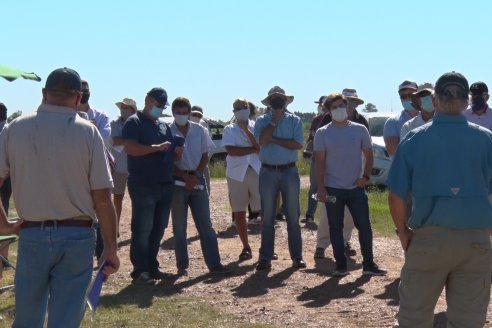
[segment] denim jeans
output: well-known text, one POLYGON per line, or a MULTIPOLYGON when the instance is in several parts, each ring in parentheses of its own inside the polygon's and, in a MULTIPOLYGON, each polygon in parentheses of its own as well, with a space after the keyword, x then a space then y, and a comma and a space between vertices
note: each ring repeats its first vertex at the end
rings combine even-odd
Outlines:
POLYGON ((12 327, 20 328, 43 327, 47 309, 48 311, 48 328, 67 327, 79 327, 85 311, 85 297, 92 275, 95 234, 94 229, 77 227, 46 227, 44 228, 28 228, 21 230, 18 247, 17 269, 15 275, 15 319, 12 327))
POLYGON ((183 187, 177 186, 174 193, 172 204, 172 220, 175 243, 175 247, 176 263, 178 270, 188 269, 189 265, 187 234, 187 227, 188 207, 190 208, 195 225, 198 232, 203 256, 206 264, 209 269, 217 268, 220 264, 220 258, 217 237, 211 223, 208 193, 206 189, 188 191, 183 187))
POLYGON ((275 230, 275 218, 277 210, 276 200, 279 192, 281 193, 287 225, 289 251, 292 260, 302 259, 302 243, 301 232, 299 223, 300 207, 299 203, 300 185, 300 180, 297 167, 279 170, 262 167, 260 171, 259 181, 259 185, 263 215, 263 221, 261 229, 261 237, 260 260, 271 261, 274 252, 275 230))
POLYGON ((131 234, 130 258, 134 268, 131 277, 136 278, 143 272, 156 273, 159 268, 157 257, 161 241, 164 235, 164 231, 168 224, 171 204, 175 185, 169 184, 140 185, 129 183, 128 188, 132 204, 131 234))
POLYGON ((344 208, 347 206, 352 216, 354 224, 359 233, 359 241, 363 258, 363 268, 373 264, 372 231, 369 215, 368 199, 364 188, 342 189, 326 187, 327 193, 337 198, 335 203, 326 202, 326 208, 329 225, 329 230, 335 259, 337 267, 347 268, 347 261, 344 252, 344 246, 345 246, 343 234, 344 208))
POLYGON ((313 155, 310 167, 310 173, 309 177, 310 185, 308 192, 307 206, 307 210, 305 216, 308 217, 314 217, 317 207, 317 200, 313 199, 312 195, 317 193, 317 188, 314 157, 313 155))

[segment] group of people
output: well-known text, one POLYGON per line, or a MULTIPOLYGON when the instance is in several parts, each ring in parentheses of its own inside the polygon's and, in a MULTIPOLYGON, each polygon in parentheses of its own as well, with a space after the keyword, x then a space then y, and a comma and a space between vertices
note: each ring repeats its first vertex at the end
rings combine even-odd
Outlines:
MULTIPOLYGON (((37 112, 17 118, 0 133, 0 175, 4 184, 10 177, 19 221, 8 221, 5 210, 0 211, 0 234, 20 234, 15 282, 16 312, 14 327, 42 326, 48 310, 48 326, 78 327, 83 317, 85 293, 91 278, 94 253, 107 276, 118 271, 117 238, 124 194, 127 187, 131 202, 131 236, 130 251, 132 284, 151 285, 159 280, 177 276, 160 270, 158 251, 171 215, 177 274, 187 276, 189 264, 187 233, 188 207, 196 226, 205 263, 212 274, 228 274, 232 269, 222 264, 216 234, 212 224, 209 200, 208 153, 213 144, 203 121, 203 110, 184 97, 177 97, 169 104, 166 90, 158 86, 147 92, 142 110, 131 97, 115 102, 121 115, 114 121, 89 105, 90 87, 73 69, 60 68, 50 74, 42 91, 43 100, 37 112), (174 122, 168 124, 162 119, 163 111, 170 105, 174 122)), ((490 295, 491 254, 489 232, 492 227, 492 217, 489 196, 492 192, 492 115, 487 105, 488 89, 483 81, 471 85, 460 73, 451 72, 440 77, 434 86, 405 80, 398 89, 404 111, 385 123, 384 136, 387 150, 393 160, 388 180, 390 209, 405 255, 400 286, 400 308, 398 319, 401 327, 431 326, 434 306, 443 288, 447 288, 448 322, 457 327, 483 325, 490 295)), ((269 270, 275 257, 275 230, 280 194, 287 226, 289 250, 293 269, 307 268, 303 256, 300 222, 300 178, 296 163, 304 142, 302 120, 287 110, 294 97, 275 85, 261 102, 268 111, 254 120, 255 105, 242 97, 232 103, 233 120, 224 129, 222 142, 227 152, 226 171, 230 205, 242 248, 238 261, 252 260, 253 254, 248 238, 246 211, 261 224, 261 243, 256 270, 269 270)), ((325 95, 317 101, 319 113, 312 122, 307 144, 312 154, 306 224, 313 224, 317 203, 321 204, 315 259, 325 258, 325 249, 331 242, 336 266, 332 276, 347 276, 347 257, 355 254, 349 243, 353 227, 357 228, 362 258, 362 275, 383 275, 387 272, 376 264, 373 253, 373 239, 366 186, 371 176, 373 156, 367 121, 355 108, 363 102, 353 88, 325 95)))

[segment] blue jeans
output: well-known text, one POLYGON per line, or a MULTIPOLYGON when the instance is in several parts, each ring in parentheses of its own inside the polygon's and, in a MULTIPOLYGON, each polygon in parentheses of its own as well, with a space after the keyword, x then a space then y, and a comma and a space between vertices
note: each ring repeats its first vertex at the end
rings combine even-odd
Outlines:
POLYGON ((196 190, 188 191, 183 187, 177 186, 175 190, 172 205, 172 220, 175 243, 175 247, 176 263, 178 270, 188 269, 189 265, 187 234, 187 227, 188 207, 190 207, 193 219, 198 232, 203 256, 206 264, 209 269, 216 269, 221 263, 217 238, 211 222, 209 204, 209 198, 207 190, 196 190))
POLYGON ((263 213, 263 219, 261 231, 261 237, 260 260, 271 261, 274 251, 275 231, 276 201, 278 193, 281 193, 287 225, 289 251, 292 260, 302 259, 302 243, 301 232, 299 223, 300 207, 299 203, 300 185, 300 180, 297 167, 279 170, 262 167, 260 171, 259 180, 259 187, 261 199, 261 205, 263 213))
POLYGON ((67 327, 79 327, 85 311, 85 297, 92 275, 95 234, 94 229, 77 227, 47 227, 45 228, 27 228, 21 230, 18 247, 17 269, 15 275, 15 308, 16 312, 13 327, 20 328, 43 327, 47 309, 48 311, 48 328, 67 327))
POLYGON ((310 173, 309 177, 310 185, 308 193, 307 208, 307 210, 305 216, 308 217, 314 217, 317 207, 317 200, 313 199, 312 195, 317 193, 317 185, 316 181, 315 166, 314 157, 313 155, 310 167, 310 173))
POLYGON ((347 268, 347 261, 344 252, 345 245, 343 235, 344 207, 347 206, 353 218, 353 222, 359 233, 359 241, 363 258, 363 266, 364 268, 373 264, 372 231, 369 215, 368 199, 364 188, 342 189, 326 187, 328 195, 336 196, 336 202, 332 203, 326 202, 326 208, 329 225, 329 231, 337 267, 347 268))
POLYGON ((143 272, 156 273, 159 268, 157 257, 161 241, 164 235, 164 231, 168 224, 171 204, 174 189, 174 185, 170 184, 160 184, 146 185, 128 184, 129 193, 132 203, 131 235, 130 258, 134 268, 131 274, 132 278, 136 278, 143 272))

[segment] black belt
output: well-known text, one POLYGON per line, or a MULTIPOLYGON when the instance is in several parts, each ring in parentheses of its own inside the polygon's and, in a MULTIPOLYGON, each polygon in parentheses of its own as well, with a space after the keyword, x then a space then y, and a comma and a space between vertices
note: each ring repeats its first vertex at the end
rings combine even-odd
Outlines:
POLYGON ((262 163, 262 167, 268 168, 269 169, 282 170, 290 168, 295 166, 296 164, 295 162, 291 162, 291 163, 279 165, 272 165, 264 163, 262 163))
POLYGON ((194 170, 183 170, 183 172, 188 174, 189 175, 194 175, 196 171, 194 170))
POLYGON ((67 219, 69 220, 56 220, 34 221, 24 221, 21 225, 21 229, 29 228, 46 227, 92 227, 94 221, 90 220, 67 219))

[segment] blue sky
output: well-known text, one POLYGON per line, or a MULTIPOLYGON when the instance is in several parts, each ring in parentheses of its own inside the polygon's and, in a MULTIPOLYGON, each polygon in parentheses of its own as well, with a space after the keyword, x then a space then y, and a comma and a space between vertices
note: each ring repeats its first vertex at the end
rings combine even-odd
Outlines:
POLYGON ((10 112, 21 110, 25 113, 34 111, 40 102, 45 79, 52 70, 64 66, 75 68, 91 85, 91 105, 115 117, 119 114, 114 103, 124 97, 132 97, 142 107, 146 92, 155 86, 165 87, 171 100, 178 96, 187 96, 193 104, 201 105, 208 116, 225 119, 231 117, 232 103, 235 98, 244 97, 259 105, 272 85, 279 85, 296 98, 288 109, 309 112, 316 110, 313 101, 321 96, 348 87, 356 88, 361 98, 376 105, 380 111, 401 110, 396 87, 405 79, 434 82, 442 73, 453 70, 463 73, 470 82, 482 80, 492 86, 492 76, 490 31, 492 6, 489 1, 461 2, 435 1, 285 1, 228 1, 224 0, 196 1, 138 1, 124 2, 87 0, 83 2, 16 0, 2 3, 0 27, 1 47, 0 64, 35 72, 44 79, 41 83, 19 80, 10 83, 0 78, 0 101, 6 104, 10 112))

